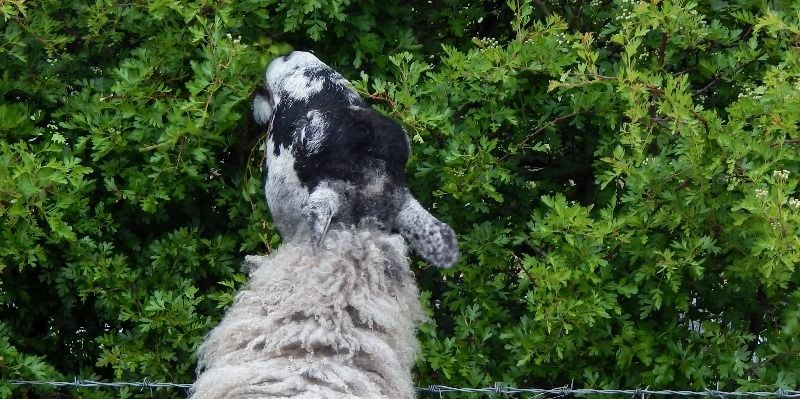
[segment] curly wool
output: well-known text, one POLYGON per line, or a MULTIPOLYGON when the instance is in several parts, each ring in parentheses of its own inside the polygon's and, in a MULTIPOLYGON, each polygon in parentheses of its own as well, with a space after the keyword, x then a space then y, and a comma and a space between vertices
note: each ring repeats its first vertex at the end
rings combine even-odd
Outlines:
POLYGON ((250 283, 241 290, 219 326, 210 332, 200 349, 198 370, 200 374, 194 386, 191 399, 276 398, 411 398, 415 397, 411 371, 418 346, 415 334, 415 326, 424 319, 414 278, 408 268, 405 241, 399 236, 372 230, 337 230, 329 232, 321 246, 316 248, 304 243, 286 243, 270 256, 248 256, 244 264, 250 267, 250 283))

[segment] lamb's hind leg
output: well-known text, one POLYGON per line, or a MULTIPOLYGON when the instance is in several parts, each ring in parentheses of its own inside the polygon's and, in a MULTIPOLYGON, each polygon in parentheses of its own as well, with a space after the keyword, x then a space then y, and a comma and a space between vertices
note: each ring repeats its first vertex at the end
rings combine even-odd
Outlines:
POLYGON ((446 224, 437 219, 421 206, 415 198, 409 194, 396 218, 396 225, 400 233, 409 243, 412 248, 421 256, 433 264, 440 267, 451 267, 458 259, 458 248, 456 236, 453 230, 446 224))

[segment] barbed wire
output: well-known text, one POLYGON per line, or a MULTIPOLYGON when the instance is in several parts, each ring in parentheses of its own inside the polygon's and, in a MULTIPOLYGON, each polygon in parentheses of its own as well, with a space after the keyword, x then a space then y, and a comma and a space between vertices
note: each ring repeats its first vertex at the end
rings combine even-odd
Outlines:
MULTIPOLYGON (((442 395, 453 393, 464 393, 498 395, 531 394, 535 396, 550 396, 557 397, 603 395, 613 395, 630 396, 636 398, 643 398, 647 396, 673 396, 727 398, 741 398, 745 397, 764 398, 800 398, 800 391, 779 389, 775 391, 724 391, 708 389, 700 391, 682 390, 621 389, 601 389, 562 387, 545 389, 535 388, 515 388, 497 382, 493 387, 479 388, 460 388, 441 385, 434 385, 416 388, 418 392, 442 395)), ((138 388, 142 390, 150 390, 163 388, 189 390, 193 384, 151 381, 146 378, 140 382, 103 382, 76 378, 72 381, 40 381, 18 380, 0 380, 13 385, 22 385, 85 388, 138 388)))
POLYGON ((0 380, 1 381, 10 383, 12 385, 24 385, 62 387, 87 388, 121 388, 125 387, 145 389, 149 390, 163 388, 175 389, 174 388, 189 390, 193 384, 163 382, 155 381, 151 381, 146 378, 139 382, 105 382, 89 380, 84 380, 76 377, 73 381, 41 381, 19 380, 0 380))
POLYGON ((708 389, 702 391, 680 390, 625 389, 599 389, 563 387, 546 389, 532 388, 517 388, 496 384, 492 387, 482 388, 456 388, 447 386, 435 385, 424 388, 418 388, 418 390, 431 393, 475 393, 505 395, 522 394, 531 394, 535 396, 553 396, 557 397, 574 396, 609 395, 631 396, 635 398, 643 398, 647 396, 675 396, 698 397, 731 398, 753 397, 766 398, 800 398, 800 391, 779 389, 775 391, 747 392, 731 392, 708 389))

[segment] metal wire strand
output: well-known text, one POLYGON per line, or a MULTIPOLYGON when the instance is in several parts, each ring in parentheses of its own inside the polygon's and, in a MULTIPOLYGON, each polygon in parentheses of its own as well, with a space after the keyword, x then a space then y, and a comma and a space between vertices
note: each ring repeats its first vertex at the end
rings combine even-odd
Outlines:
MULTIPOLYGON (((442 398, 446 394, 456 394, 465 393, 495 395, 529 394, 535 396, 555 396, 559 397, 578 396, 626 395, 636 399, 642 399, 646 396, 672 396, 695 397, 708 397, 720 399, 749 397, 762 398, 800 398, 800 391, 779 389, 775 391, 747 392, 742 391, 727 392, 714 389, 708 389, 700 391, 680 390, 652 390, 648 388, 624 389, 605 389, 573 388, 569 386, 545 389, 537 388, 519 388, 511 387, 501 383, 496 383, 492 386, 483 388, 472 388, 452 387, 440 385, 431 385, 427 387, 418 387, 416 392, 432 394, 442 398)), ((120 388, 124 387, 146 389, 180 389, 187 390, 191 388, 193 384, 152 381, 146 378, 140 382, 108 382, 85 380, 76 377, 73 381, 40 381, 18 380, 0 380, 5 383, 18 386, 24 385, 39 386, 86 388, 120 388)))

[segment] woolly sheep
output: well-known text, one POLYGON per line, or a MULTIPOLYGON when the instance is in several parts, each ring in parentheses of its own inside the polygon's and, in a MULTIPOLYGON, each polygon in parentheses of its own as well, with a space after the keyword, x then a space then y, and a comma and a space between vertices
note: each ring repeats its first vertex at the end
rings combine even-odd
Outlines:
POLYGON ((198 379, 193 386, 192 399, 294 398, 335 399, 407 399, 415 397, 411 371, 418 345, 415 335, 415 325, 424 319, 413 275, 409 272, 404 240, 400 236, 373 229, 331 230, 316 249, 307 242, 297 241, 283 244, 269 257, 250 256, 245 261, 251 267, 249 284, 241 290, 221 323, 208 335, 199 352, 198 379))

